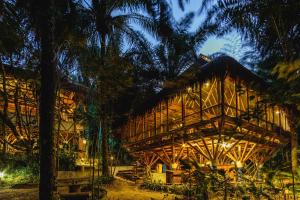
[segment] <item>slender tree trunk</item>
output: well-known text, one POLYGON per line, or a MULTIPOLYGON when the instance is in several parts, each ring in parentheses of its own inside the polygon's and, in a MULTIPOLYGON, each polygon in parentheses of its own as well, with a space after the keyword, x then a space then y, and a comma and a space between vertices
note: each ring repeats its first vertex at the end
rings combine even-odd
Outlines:
MULTIPOLYGON (((1 76, 2 74, 2 80, 3 80, 2 84, 3 88, 3 99, 4 103, 3 108, 3 112, 4 118, 7 118, 8 99, 7 95, 6 84, 6 73, 4 67, 2 63, 2 60, 0 60, 1 69, 2 73, 1 76)), ((3 143, 3 154, 6 155, 7 144, 6 143, 6 132, 5 121, 6 120, 2 119, 2 123, 3 137, 4 138, 3 143)))
POLYGON ((107 120, 103 120, 102 126, 103 124, 102 139, 102 175, 105 176, 109 176, 108 158, 108 125, 107 120))
POLYGON ((50 200, 54 199, 55 179, 55 143, 54 120, 55 113, 54 113, 56 98, 56 84, 57 80, 56 65, 56 58, 54 48, 54 0, 40 0, 35 3, 37 3, 40 10, 39 15, 39 25, 41 40, 41 60, 40 64, 41 70, 41 80, 40 97, 39 114, 40 118, 39 125, 40 153, 40 174, 39 195, 39 199, 44 200, 50 200))

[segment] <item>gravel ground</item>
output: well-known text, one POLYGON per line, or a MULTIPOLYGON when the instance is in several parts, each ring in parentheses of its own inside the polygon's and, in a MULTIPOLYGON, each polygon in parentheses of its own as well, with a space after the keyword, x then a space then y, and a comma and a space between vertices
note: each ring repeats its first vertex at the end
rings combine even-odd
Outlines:
POLYGON ((139 189, 137 185, 119 180, 116 180, 112 186, 106 188, 108 192, 107 200, 112 200, 171 200, 175 199, 176 195, 175 195, 147 190, 143 190, 139 189))
POLYGON ((0 189, 0 199, 3 200, 37 200, 38 198, 38 188, 34 188, 32 189, 0 189))
MULTIPOLYGON (((117 179, 114 183, 115 184, 105 187, 108 193, 107 196, 107 200, 171 200, 175 199, 175 195, 168 194, 164 193, 156 192, 148 190, 143 190, 139 189, 138 185, 131 183, 126 182, 117 179)), ((0 189, 0 200, 38 200, 38 190, 37 188, 34 188, 30 189, 0 189)))

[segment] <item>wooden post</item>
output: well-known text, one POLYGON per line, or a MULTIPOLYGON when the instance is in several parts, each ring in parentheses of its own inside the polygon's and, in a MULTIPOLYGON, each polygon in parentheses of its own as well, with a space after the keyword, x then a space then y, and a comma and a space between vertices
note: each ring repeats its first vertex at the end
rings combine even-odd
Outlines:
POLYGON ((129 140, 131 140, 131 135, 132 137, 131 130, 131 119, 129 115, 129 140))
POLYGON ((168 103, 168 99, 166 99, 166 127, 167 133, 169 130, 169 114, 168 103))
POLYGON ((143 139, 147 138, 145 136, 145 116, 144 114, 142 118, 143 120, 143 139))
POLYGON ((154 115, 154 135, 158 134, 157 133, 156 126, 156 110, 154 107, 153 111, 154 115))
POLYGON ((220 87, 221 103, 221 113, 223 119, 225 115, 224 103, 225 105, 224 91, 225 93, 225 82, 224 84, 225 80, 225 75, 222 75, 220 78, 220 87))
POLYGON ((202 82, 200 82, 199 85, 199 99, 200 103, 199 101, 200 109, 200 120, 203 120, 203 109, 202 94, 202 82))
POLYGON ((248 121, 250 121, 250 115, 249 100, 249 89, 247 84, 246 89, 246 97, 247 107, 247 111, 248 121))
POLYGON ((182 119, 182 127, 186 126, 185 125, 185 110, 184 99, 184 95, 183 97, 182 92, 180 93, 181 97, 181 107, 182 113, 181 111, 182 117, 181 115, 182 119))
POLYGON ((236 114, 236 119, 238 116, 238 105, 239 107, 238 100, 237 85, 237 79, 236 81, 237 77, 235 77, 234 80, 235 93, 235 97, 236 105, 234 106, 236 106, 235 110, 236 114))
POLYGON ((134 121, 134 138, 136 142, 137 140, 137 126, 136 122, 137 118, 135 116, 134 121))
POLYGON ((160 129, 160 133, 163 133, 164 129, 163 131, 163 126, 162 113, 162 107, 161 103, 162 105, 161 101, 159 104, 160 112, 160 124, 159 125, 160 129))

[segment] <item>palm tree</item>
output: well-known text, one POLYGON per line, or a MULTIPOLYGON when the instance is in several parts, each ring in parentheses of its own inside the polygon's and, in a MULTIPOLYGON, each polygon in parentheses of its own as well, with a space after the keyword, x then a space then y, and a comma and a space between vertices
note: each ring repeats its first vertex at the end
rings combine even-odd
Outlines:
MULTIPOLYGON (((126 69, 120 69, 119 66, 123 66, 127 63, 125 58, 122 55, 127 49, 133 46, 139 47, 141 49, 150 49, 149 44, 142 33, 133 27, 133 23, 137 24, 150 33, 155 34, 155 25, 151 17, 140 14, 141 10, 146 10, 146 3, 142 1, 118 0, 93 0, 84 6, 86 7, 85 13, 87 17, 85 22, 88 24, 90 36, 88 43, 88 49, 90 49, 93 54, 93 63, 85 59, 83 66, 85 66, 83 70, 92 69, 92 77, 96 83, 95 88, 102 98, 99 98, 99 115, 97 121, 101 121, 102 127, 102 174, 105 176, 109 175, 108 164, 108 148, 107 143, 108 133, 110 130, 113 96, 117 94, 115 84, 122 88, 121 81, 116 80, 119 78, 117 74, 121 74, 115 69, 119 69, 123 72, 126 72, 126 69)), ((91 76, 91 71, 89 73, 91 76)))
POLYGON ((135 52, 138 54, 140 53, 139 62, 142 66, 141 68, 148 66, 149 69, 156 69, 160 72, 159 82, 172 81, 175 79, 185 70, 192 64, 198 61, 198 53, 199 49, 209 36, 213 34, 215 30, 215 25, 204 24, 197 29, 196 31, 192 32, 188 31, 194 18, 194 13, 188 13, 181 19, 177 22, 173 17, 169 10, 171 9, 168 4, 164 4, 163 8, 164 17, 168 19, 169 22, 166 23, 166 20, 161 20, 162 24, 158 22, 160 28, 158 29, 161 36, 158 44, 153 48, 152 52, 149 58, 144 52, 136 50, 135 52))
POLYGON ((65 43, 71 44, 75 44, 76 40, 76 33, 73 22, 77 22, 73 14, 78 7, 75 1, 55 1, 51 0, 43 1, 34 0, 30 1, 16 1, 16 9, 25 17, 24 24, 19 24, 19 26, 25 26, 29 31, 27 37, 31 38, 30 41, 33 42, 37 41, 38 45, 37 49, 40 50, 39 64, 38 68, 40 73, 39 114, 39 121, 40 173, 39 196, 40 199, 52 199, 54 198, 56 161, 55 142, 56 138, 54 128, 54 123, 57 87, 58 80, 58 66, 62 60, 57 58, 70 52, 66 48, 65 43), (33 39, 32 35, 36 36, 33 39))

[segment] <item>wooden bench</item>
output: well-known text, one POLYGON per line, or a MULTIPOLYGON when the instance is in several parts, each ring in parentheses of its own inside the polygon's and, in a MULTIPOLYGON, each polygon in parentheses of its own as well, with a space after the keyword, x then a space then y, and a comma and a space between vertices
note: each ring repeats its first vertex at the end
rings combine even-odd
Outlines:
POLYGON ((71 178, 67 179, 59 179, 56 184, 57 188, 65 188, 68 190, 66 191, 59 191, 58 194, 61 199, 66 200, 85 200, 89 199, 91 192, 83 190, 83 186, 87 186, 90 184, 88 179, 86 178, 71 178))
POLYGON ((59 195, 62 200, 87 200, 89 199, 91 195, 90 192, 74 192, 70 193, 60 193, 59 195))

